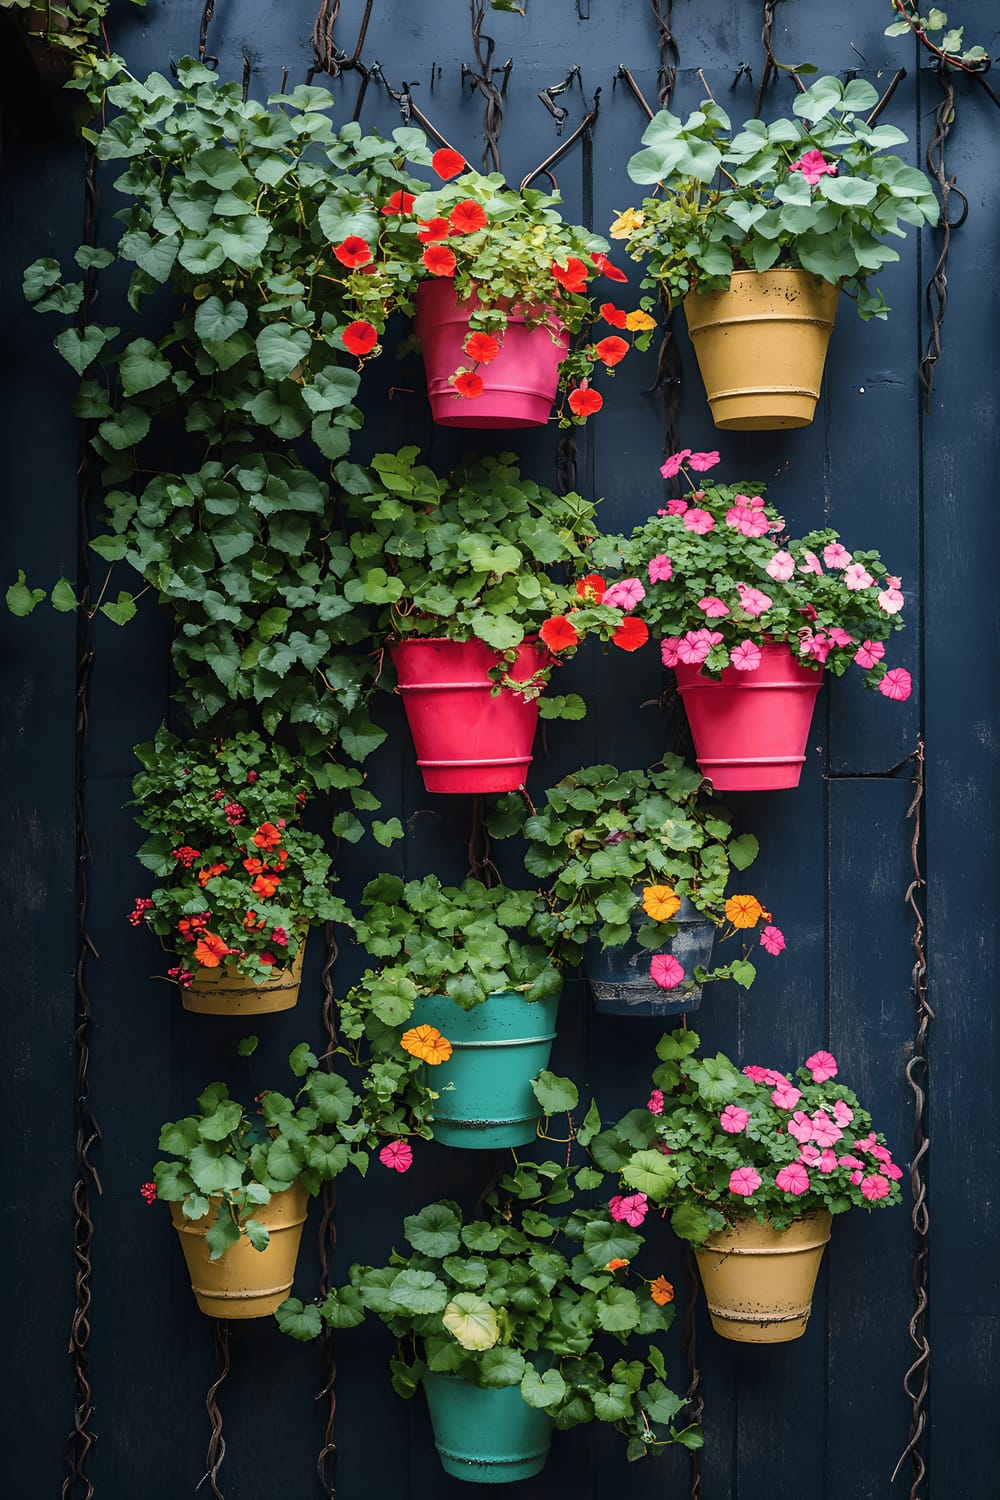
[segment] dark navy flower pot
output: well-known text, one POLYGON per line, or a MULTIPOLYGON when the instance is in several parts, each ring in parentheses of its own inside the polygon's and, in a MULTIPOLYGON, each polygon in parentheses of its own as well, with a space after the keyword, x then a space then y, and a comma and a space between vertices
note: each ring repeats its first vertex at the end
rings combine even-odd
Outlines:
MULTIPOLYGON (((692 1012, 700 1007, 702 987, 691 978, 695 967, 709 967, 716 929, 714 924, 685 899, 673 920, 679 929, 672 941, 657 952, 674 955, 688 976, 675 990, 663 990, 649 977, 650 961, 654 953, 640 945, 635 938, 624 945, 602 949, 599 939, 591 939, 585 946, 584 972, 591 985, 596 1011, 618 1016, 666 1017, 692 1012)), ((641 912, 632 921, 636 929, 646 920, 641 912)))

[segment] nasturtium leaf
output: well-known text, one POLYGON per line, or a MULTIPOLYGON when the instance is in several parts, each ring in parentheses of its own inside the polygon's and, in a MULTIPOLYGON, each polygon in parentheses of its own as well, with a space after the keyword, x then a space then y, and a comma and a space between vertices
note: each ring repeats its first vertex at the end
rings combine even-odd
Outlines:
POLYGON ((315 1305, 302 1303, 298 1298, 288 1298, 277 1307, 275 1315, 279 1328, 284 1334, 303 1342, 310 1341, 322 1332, 322 1320, 319 1309, 315 1305))
POLYGON ((614 1422, 626 1417, 632 1410, 631 1392, 627 1386, 613 1382, 602 1390, 593 1391, 592 1398, 595 1415, 599 1420, 614 1422))
POLYGON ((463 1292, 455 1296, 445 1308, 442 1320, 444 1325, 462 1347, 469 1350, 480 1351, 492 1348, 498 1342, 500 1331, 496 1311, 488 1301, 474 1292, 463 1292))
POLYGON ((640 1319, 639 1304, 635 1293, 626 1287, 612 1286, 598 1298, 597 1319, 601 1327, 607 1332, 622 1332, 637 1327, 640 1319))
POLYGON ((652 1421, 666 1424, 671 1422, 683 1404, 683 1398, 672 1391, 661 1380, 654 1380, 638 1396, 639 1401, 652 1421))
POLYGON ((497 1345, 485 1351, 478 1363, 479 1381, 482 1386, 489 1388, 501 1388, 520 1384, 526 1369, 526 1362, 522 1354, 515 1349, 502 1345, 497 1345))
POLYGON ((286 323, 276 323, 263 328, 255 339, 260 368, 268 378, 281 380, 287 377, 308 355, 312 342, 309 333, 303 329, 295 329, 286 323))
POLYGON ((547 1070, 543 1070, 531 1083, 531 1087, 544 1113, 551 1114, 575 1109, 579 1101, 579 1095, 575 1084, 569 1079, 560 1077, 547 1070))
POLYGON ((448 1300, 448 1288, 430 1271, 404 1269, 397 1274, 389 1290, 390 1304, 414 1315, 439 1312, 444 1309, 448 1300))
POLYGON ((102 327, 91 323, 81 331, 74 328, 64 330, 54 341, 55 346, 77 374, 82 376, 85 370, 100 353, 106 343, 120 332, 119 327, 102 327))
POLYGON ((224 303, 218 296, 212 296, 200 304, 195 314, 194 323, 195 329, 203 343, 222 343, 245 326, 248 318, 248 311, 246 305, 234 299, 224 303))
POLYGON ((628 1185, 637 1191, 645 1193, 656 1201, 662 1201, 676 1184, 678 1174, 670 1164, 670 1159, 657 1150, 641 1150, 634 1153, 622 1170, 622 1177, 628 1185))
POLYGON ((584 1251, 593 1266, 603 1269, 611 1259, 631 1260, 637 1253, 643 1242, 641 1237, 623 1224, 615 1222, 597 1221, 587 1225, 584 1235, 584 1251))
POLYGON ((129 396, 154 388, 171 375, 171 367, 168 361, 149 339, 138 339, 132 341, 126 348, 119 365, 124 393, 129 396))
POLYGON ((436 1259, 452 1254, 458 1249, 460 1243, 459 1232, 461 1221, 457 1213, 445 1204, 435 1203, 427 1206, 418 1213, 404 1218, 404 1230, 407 1238, 415 1250, 436 1259))
POLYGON ((565 1398, 567 1391, 565 1380, 557 1370, 548 1370, 542 1375, 530 1364, 525 1370, 520 1385, 521 1394, 526 1404, 534 1408, 546 1409, 555 1406, 565 1398))

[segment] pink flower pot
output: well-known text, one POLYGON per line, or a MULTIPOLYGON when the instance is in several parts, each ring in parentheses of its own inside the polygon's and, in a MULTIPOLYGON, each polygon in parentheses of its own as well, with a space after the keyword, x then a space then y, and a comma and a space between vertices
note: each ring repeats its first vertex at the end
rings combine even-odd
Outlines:
POLYGON ((460 396, 449 382, 456 369, 473 364, 463 349, 469 333, 469 317, 476 301, 458 302, 450 278, 422 282, 417 291, 416 332, 421 341, 433 420, 438 424, 453 427, 488 429, 522 428, 546 425, 558 386, 558 370, 568 348, 569 334, 553 313, 545 324, 529 329, 517 308, 507 312, 507 325, 497 358, 476 368, 485 385, 481 395, 472 399, 460 396))
POLYGON ((823 672, 798 662, 785 642, 761 645, 762 659, 757 670, 750 672, 727 667, 717 682, 702 675, 700 666, 677 663, 674 670, 693 736, 698 766, 715 789, 723 791, 760 791, 793 788, 799 781, 816 697, 820 686, 823 672))
MULTIPOLYGON (((538 716, 537 698, 529 699, 506 687, 496 694, 488 672, 501 661, 501 655, 478 640, 460 642, 437 638, 420 638, 393 643, 389 646, 426 791, 444 793, 478 793, 517 790, 525 784, 538 716)), ((527 640, 520 645, 508 675, 518 682, 532 677, 549 659, 545 647, 527 640)))

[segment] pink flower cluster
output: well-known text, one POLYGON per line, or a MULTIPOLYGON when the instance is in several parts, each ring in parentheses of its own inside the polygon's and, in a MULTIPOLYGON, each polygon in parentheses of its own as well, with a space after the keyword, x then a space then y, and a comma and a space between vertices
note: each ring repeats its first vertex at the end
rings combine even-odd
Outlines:
POLYGON ((609 1209, 611 1218, 617 1222, 625 1222, 631 1227, 637 1227, 642 1224, 648 1211, 648 1202, 646 1193, 638 1192, 630 1195, 616 1195, 609 1200, 609 1209))
POLYGON ((722 634, 705 628, 694 631, 689 631, 682 637, 668 637, 661 643, 661 658, 665 666, 674 667, 679 661, 687 664, 700 664, 705 661, 713 647, 721 642, 723 638, 722 634))

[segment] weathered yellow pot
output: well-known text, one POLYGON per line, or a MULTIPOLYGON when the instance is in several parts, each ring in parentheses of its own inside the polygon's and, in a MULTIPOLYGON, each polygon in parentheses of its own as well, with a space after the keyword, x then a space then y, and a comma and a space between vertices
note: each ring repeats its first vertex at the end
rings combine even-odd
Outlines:
POLYGON ((213 1318, 248 1319, 271 1315, 290 1293, 308 1201, 305 1189, 298 1182, 288 1189, 274 1194, 267 1205, 252 1208, 250 1216, 269 1230, 270 1242, 262 1252, 254 1249, 245 1234, 218 1259, 212 1262, 205 1237, 215 1220, 218 1200, 212 1198, 209 1213, 196 1221, 184 1218, 181 1203, 169 1203, 173 1225, 178 1233, 199 1310, 213 1318))
POLYGON ((273 1013, 293 1008, 298 1000, 304 956, 306 930, 300 936, 299 946, 290 967, 274 970, 272 978, 259 983, 236 972, 232 966, 222 965, 214 970, 203 970, 189 988, 181 988, 182 1004, 187 1011, 203 1014, 243 1016, 273 1013))
POLYGON ((733 272, 728 292, 689 293, 683 302, 689 333, 697 358, 716 427, 732 430, 769 430, 804 426, 812 423, 839 296, 839 288, 804 271, 787 269, 764 272, 733 272))
POLYGON ((711 1235, 702 1249, 695 1251, 714 1330, 729 1340, 754 1343, 788 1342, 803 1335, 810 1315, 812 1295, 825 1246, 830 1237, 831 1214, 819 1212, 795 1220, 787 1230, 779 1233, 766 1224, 743 1223, 711 1235))

